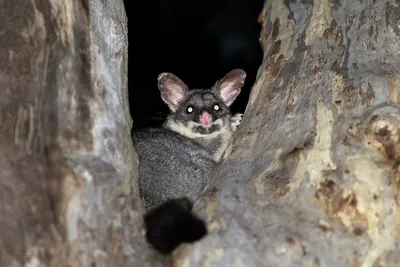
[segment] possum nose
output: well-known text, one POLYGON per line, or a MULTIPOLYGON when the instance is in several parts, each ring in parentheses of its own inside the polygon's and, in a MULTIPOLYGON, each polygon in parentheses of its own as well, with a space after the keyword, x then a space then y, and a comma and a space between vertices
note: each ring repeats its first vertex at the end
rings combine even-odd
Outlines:
POLYGON ((207 112, 203 112, 200 116, 200 120, 202 125, 206 128, 207 128, 207 129, 211 127, 211 114, 207 112))

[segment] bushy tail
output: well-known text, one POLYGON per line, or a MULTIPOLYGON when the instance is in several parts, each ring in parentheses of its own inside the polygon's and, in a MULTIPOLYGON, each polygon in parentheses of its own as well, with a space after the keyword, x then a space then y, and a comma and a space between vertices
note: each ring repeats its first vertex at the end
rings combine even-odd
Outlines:
POLYGON ((188 198, 180 198, 178 199, 169 200, 157 208, 151 211, 144 216, 144 220, 146 228, 146 236, 147 242, 151 244, 156 250, 164 254, 169 254, 181 243, 191 243, 199 240, 207 234, 207 228, 205 222, 192 213, 192 209, 193 205, 188 198))

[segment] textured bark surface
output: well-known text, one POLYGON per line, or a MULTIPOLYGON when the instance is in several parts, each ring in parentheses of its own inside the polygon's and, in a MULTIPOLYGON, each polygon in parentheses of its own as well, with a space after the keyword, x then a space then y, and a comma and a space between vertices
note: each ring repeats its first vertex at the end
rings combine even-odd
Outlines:
MULTIPOLYGON (((315 1, 268 0, 259 19, 263 26, 261 40, 265 56, 242 123, 223 162, 215 171, 212 185, 196 205, 196 211, 207 220, 211 235, 193 245, 182 246, 172 255, 173 266, 398 266, 400 261, 398 234, 400 227, 399 201, 400 171, 398 160, 400 153, 400 54, 400 5, 397 0, 315 1)), ((126 93, 127 59, 126 19, 122 0, 38 1, 0 1, 0 197, 0 266, 166 266, 144 241, 141 215, 143 211, 137 189, 137 158, 130 139, 130 119, 126 93)))
POLYGON ((288 0, 267 0, 259 19, 263 26, 261 41, 265 55, 243 119, 229 153, 213 175, 213 184, 196 205, 196 211, 207 219, 211 235, 192 246, 182 246, 174 252, 173 261, 176 266, 400 266, 400 250, 398 234, 400 229, 399 197, 400 115, 400 60, 400 3, 395 0, 335 0, 294 1, 288 0))
POLYGON ((123 1, 78 0, 74 1, 37 1, 18 0, 14 1, 0 1, 0 120, 0 266, 157 266, 150 262, 155 259, 144 240, 141 215, 143 211, 137 185, 137 160, 130 137, 131 122, 127 97, 127 24, 123 1))

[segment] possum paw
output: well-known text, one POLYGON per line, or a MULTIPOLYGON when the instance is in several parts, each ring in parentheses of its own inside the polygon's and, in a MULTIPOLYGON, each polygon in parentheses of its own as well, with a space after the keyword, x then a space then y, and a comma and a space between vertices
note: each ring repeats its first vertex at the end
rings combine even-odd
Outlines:
POLYGON ((243 115, 242 113, 236 113, 235 115, 231 117, 231 128, 234 133, 236 131, 238 126, 240 125, 243 115))

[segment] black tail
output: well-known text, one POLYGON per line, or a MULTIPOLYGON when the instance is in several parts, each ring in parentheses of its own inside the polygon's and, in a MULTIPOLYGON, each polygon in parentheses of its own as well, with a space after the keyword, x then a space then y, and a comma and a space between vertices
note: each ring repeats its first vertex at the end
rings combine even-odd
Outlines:
POLYGON ((181 243, 189 243, 197 241, 204 237, 207 233, 206 223, 191 212, 193 205, 189 199, 185 198, 180 198, 167 201, 159 207, 151 211, 144 216, 144 220, 146 228, 146 239, 156 250, 164 254, 169 254, 181 243))

